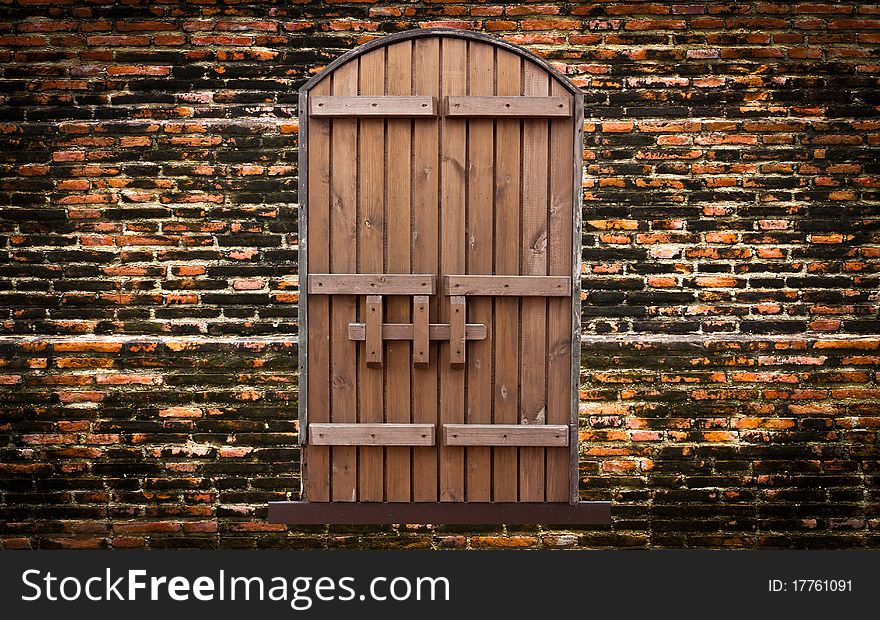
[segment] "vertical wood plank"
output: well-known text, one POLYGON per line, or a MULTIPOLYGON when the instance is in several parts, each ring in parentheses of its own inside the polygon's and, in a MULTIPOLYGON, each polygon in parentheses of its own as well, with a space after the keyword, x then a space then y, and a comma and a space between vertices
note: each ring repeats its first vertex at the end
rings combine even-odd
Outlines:
MULTIPOLYGON (((359 209, 358 235, 359 273, 384 273, 385 213, 385 163, 384 159, 385 121, 381 118, 361 118, 359 124, 358 165, 359 209)), ((385 367, 372 367, 368 365, 365 356, 359 356, 360 411, 360 422, 379 423, 384 422, 384 383, 385 367)), ((384 470, 384 447, 358 447, 359 495, 361 501, 383 501, 385 489, 384 470)), ((360 58, 359 77, 359 95, 380 95, 384 93, 385 79, 385 48, 380 48, 365 54, 360 58)), ((365 298, 361 296, 361 316, 366 312, 365 298)))
MULTIPOLYGON (((319 273, 329 271, 329 249, 327 241, 330 234, 330 121, 322 119, 309 120, 308 141, 308 217, 307 245, 309 270, 319 273)), ((308 334, 306 343, 308 356, 307 404, 309 419, 316 422, 330 422, 330 336, 329 297, 321 295, 308 297, 308 334)), ((330 448, 325 446, 304 445, 303 468, 305 499, 317 502, 330 500, 330 448)), ((315 95, 326 95, 330 93, 330 78, 327 77, 312 88, 311 93, 315 95)), ((307 274, 300 273, 299 277, 306 281, 307 274)), ((300 433, 308 431, 301 427, 300 433)))
MULTIPOLYGON (((410 238, 411 234, 411 119, 392 119, 387 120, 387 218, 386 254, 388 270, 392 273, 409 273, 411 268, 410 238)), ((410 423, 411 342, 406 341, 389 341, 387 360, 387 422, 410 423)), ((411 501, 411 447, 387 447, 385 468, 387 501, 411 501)), ((412 41, 406 41, 387 47, 386 95, 409 95, 412 91, 412 41)), ((411 297, 390 297, 388 305, 389 322, 411 323, 411 297)))
MULTIPOLYGON (((465 268, 465 187, 466 131, 465 120, 443 118, 441 124, 442 154, 441 158, 440 265, 439 275, 463 273, 465 268)), ((465 374, 463 368, 451 367, 451 347, 440 344, 440 423, 464 423, 464 410, 465 374)), ((441 38, 441 95, 466 95, 467 62, 466 40, 450 38, 441 38)), ((440 501, 464 501, 464 448, 440 445, 440 501)), ((441 304, 440 322, 447 322, 451 310, 449 304, 441 304)))
MULTIPOLYGON (((493 274, 493 187, 494 165, 494 123, 492 119, 472 119, 468 121, 467 219, 467 270, 469 274, 493 274)), ((487 339, 470 343, 467 362, 467 399, 466 422, 481 424, 492 423, 492 326, 493 300, 488 297, 476 297, 468 304, 469 322, 487 325, 487 339)), ((491 501, 491 447, 475 446, 466 448, 466 501, 491 501)), ((469 44, 469 96, 494 95, 495 62, 493 46, 472 40, 469 44)))
MULTIPOLYGON (((330 273, 350 273, 356 270, 357 262, 355 222, 357 209, 357 121, 353 119, 333 119, 331 132, 332 150, 330 236, 330 273)), ((350 294, 331 297, 331 422, 352 423, 357 421, 356 360, 357 351, 355 343, 347 339, 347 325, 356 319, 356 298, 350 294)), ((336 446, 331 449, 332 481, 332 500, 337 501, 357 501, 357 448, 346 446, 336 446)), ((357 63, 352 62, 342 66, 333 74, 332 95, 357 95, 357 63)))
MULTIPOLYGON (((427 364, 429 361, 429 301, 430 297, 426 295, 417 295, 413 297, 413 339, 412 343, 413 351, 413 364, 427 364)), ((423 394, 416 394, 420 401, 423 394)))
MULTIPOLYGON (((418 200, 414 203, 411 241, 413 270, 417 273, 436 273, 439 266, 439 119, 416 119, 414 123, 413 194, 418 200)), ((418 365, 413 370, 413 422, 418 423, 438 423, 438 357, 436 345, 433 354, 429 349, 427 366, 418 365)), ((414 41, 414 94, 439 97, 440 79, 440 38, 421 38, 414 41)), ((438 502, 438 447, 417 447, 412 450, 413 502, 438 502)), ((441 296, 433 295, 429 303, 429 316, 438 316, 441 296)))
MULTIPOLYGON (((547 424, 570 424, 572 392, 571 388, 572 340, 571 300, 567 298, 548 298, 547 404, 547 424)), ((559 156, 550 158, 549 202, 550 214, 549 247, 549 275, 567 275, 571 273, 573 230, 574 219, 572 193, 574 168, 568 158, 559 156)), ((566 448, 546 448, 546 502, 564 502, 570 500, 570 450, 566 448)), ((550 154, 574 153, 574 130, 570 119, 554 119, 549 121, 550 129, 550 154)), ((551 96, 568 96, 566 90, 555 80, 551 79, 551 96)), ((577 441, 577 434, 570 429, 570 441, 577 441)))
MULTIPOLYGON (((547 267, 547 210, 548 154, 548 121, 543 119, 528 119, 523 121, 523 170, 528 172, 522 178, 522 275, 545 275, 547 267)), ((546 420, 545 382, 546 374, 546 298, 524 297, 521 303, 521 368, 520 373, 521 397, 520 424, 544 424, 546 420)), ((520 448, 520 501, 535 502, 544 500, 545 450, 539 447, 520 448)), ((548 74, 531 62, 525 62, 523 70, 523 91, 526 96, 542 96, 548 93, 548 74)))
MULTIPOLYGON (((521 121, 517 119, 500 119, 496 122, 495 217, 495 268, 498 275, 519 275, 520 235, 520 163, 521 121)), ((519 390, 519 297, 498 297, 495 301, 495 349, 494 422, 500 424, 518 424, 519 390)), ((518 449, 514 447, 494 447, 493 452, 493 498, 499 502, 512 502, 518 500, 518 449)), ((499 49, 497 53, 497 95, 521 95, 521 59, 516 54, 499 49)))
POLYGON ((376 295, 368 295, 366 299, 365 349, 366 360, 367 366, 381 366, 383 357, 383 343, 382 334, 383 312, 383 305, 382 296, 376 295))
POLYGON ((449 339, 450 349, 450 367, 460 366, 464 363, 465 355, 464 351, 466 344, 465 332, 466 328, 466 297, 462 296, 449 296, 450 310, 450 335, 449 339))

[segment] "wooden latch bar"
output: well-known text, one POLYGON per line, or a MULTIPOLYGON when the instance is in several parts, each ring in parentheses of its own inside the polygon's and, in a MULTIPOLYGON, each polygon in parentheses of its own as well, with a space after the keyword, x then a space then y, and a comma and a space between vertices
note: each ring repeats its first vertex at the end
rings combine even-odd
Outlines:
POLYGON ((463 296, 452 296, 450 299, 450 327, 449 340, 450 346, 449 357, 450 365, 456 367, 463 366, 465 362, 466 324, 466 298, 463 296))
POLYGON ((383 357, 384 344, 382 338, 383 312, 383 298, 379 295, 367 295, 366 300, 366 362, 368 366, 381 366, 383 357))
POLYGON ((308 294, 349 295, 432 295, 435 291, 435 276, 431 274, 309 274, 308 279, 308 294))
POLYGON ((429 295, 418 295, 413 297, 412 322, 413 335, 412 340, 412 360, 414 364, 429 364, 429 342, 430 338, 429 315, 429 295))
POLYGON ((428 96, 312 96, 309 100, 309 113, 311 117, 341 117, 364 116, 402 117, 435 117, 437 113, 437 103, 434 97, 428 96))
POLYGON ((447 295, 494 296, 569 296, 571 292, 571 278, 567 276, 510 276, 488 275, 450 275, 445 277, 445 291, 447 295))
POLYGON ((435 426, 431 424, 349 423, 310 423, 309 428, 309 443, 314 445, 355 446, 433 446, 435 442, 435 426))
POLYGON ((571 101, 568 97, 488 96, 445 96, 443 110, 444 115, 451 117, 568 117, 572 116, 571 101))
POLYGON ((569 427, 565 425, 512 425, 490 424, 444 424, 443 429, 443 440, 445 445, 454 446, 529 446, 564 447, 569 445, 569 427))

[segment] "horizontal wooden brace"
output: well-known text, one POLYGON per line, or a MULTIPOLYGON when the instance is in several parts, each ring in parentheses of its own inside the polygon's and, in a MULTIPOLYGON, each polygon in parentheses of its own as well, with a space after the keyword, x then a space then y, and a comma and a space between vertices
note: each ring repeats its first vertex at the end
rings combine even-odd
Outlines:
POLYGON ((308 279, 308 294, 373 295, 429 295, 435 293, 435 276, 431 274, 309 274, 308 279))
POLYGON ((569 445, 569 427, 565 425, 511 425, 489 424, 444 424, 443 429, 443 441, 445 445, 452 446, 531 446, 564 447, 569 445))
POLYGON ((285 501, 268 503, 268 519, 269 523, 306 524, 446 524, 470 525, 493 524, 606 525, 611 524, 611 502, 603 501, 579 502, 573 504, 557 502, 393 502, 332 502, 285 501))
POLYGON ((456 296, 466 295, 475 296, 570 296, 571 290, 571 278, 567 276, 513 276, 491 275, 451 275, 445 277, 445 294, 456 296))
MULTIPOLYGON (((414 329, 412 324, 383 323, 382 328, 382 340, 414 340, 414 329)), ((484 340, 487 336, 487 329, 485 324, 466 324, 465 329, 466 340, 484 340)), ((429 340, 448 340, 450 332, 450 325, 445 323, 439 324, 429 324, 429 340)), ((365 323, 349 323, 348 330, 348 339, 356 341, 365 341, 365 323)))
POLYGON ((497 96, 446 96, 444 100, 444 115, 451 117, 570 117, 572 113, 570 97, 537 97, 515 96, 511 97, 497 96))
POLYGON ((309 423, 308 442, 313 445, 356 446, 433 446, 435 442, 435 426, 431 424, 398 424, 338 423, 309 423))
POLYGON ((309 114, 313 117, 340 117, 363 116, 403 117, 433 117, 437 115, 437 104, 435 98, 430 96, 310 96, 309 101, 309 114))

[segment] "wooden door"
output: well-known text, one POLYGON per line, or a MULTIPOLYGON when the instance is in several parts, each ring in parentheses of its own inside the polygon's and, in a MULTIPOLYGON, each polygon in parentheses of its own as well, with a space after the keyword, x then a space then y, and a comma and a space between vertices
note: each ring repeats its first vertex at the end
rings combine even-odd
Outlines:
POLYGON ((303 495, 308 502, 475 503, 573 503, 577 501, 577 409, 581 137, 582 105, 576 89, 545 63, 513 45, 461 31, 417 31, 380 39, 346 54, 309 82, 300 93, 300 291, 301 333, 300 434, 303 445, 303 495))

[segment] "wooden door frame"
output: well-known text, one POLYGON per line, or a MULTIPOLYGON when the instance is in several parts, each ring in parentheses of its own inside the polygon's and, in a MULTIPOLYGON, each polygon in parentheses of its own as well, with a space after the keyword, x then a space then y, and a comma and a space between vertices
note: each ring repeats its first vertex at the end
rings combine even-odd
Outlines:
MULTIPOLYGON (((304 84, 298 92, 298 285, 299 292, 298 311, 298 346, 299 390, 298 403, 299 445, 304 446, 308 441, 308 184, 309 93, 312 88, 342 65, 375 49, 404 41, 432 37, 447 37, 477 41, 507 50, 540 67, 560 83, 573 96, 574 149, 572 155, 572 213, 571 370, 571 439, 569 443, 570 478, 569 503, 558 505, 554 514, 545 513, 555 523, 610 523, 610 504, 606 502, 579 502, 578 439, 578 420, 580 354, 581 264, 583 140, 584 105, 582 92, 547 61, 519 46, 485 34, 450 28, 432 28, 407 31, 378 38, 342 54, 304 84)), ((362 511, 361 523, 418 522, 477 523, 499 522, 500 515, 493 517, 458 511, 453 502, 422 504, 423 509, 443 505, 447 521, 427 520, 423 510, 414 509, 419 503, 382 504, 386 512, 373 508, 362 511), (388 517, 388 506, 396 506, 400 509, 392 513, 401 517, 409 515, 411 519, 388 517)), ((310 504, 303 502, 270 502, 270 520, 274 522, 301 523, 328 523, 332 512, 296 509, 291 504, 310 504)), ((549 522, 536 520, 543 504, 531 504, 520 516, 525 519, 515 522, 549 522)), ((338 502, 315 502, 311 504, 316 510, 322 503, 338 509, 338 502)), ((344 507, 349 510, 358 508, 360 502, 344 507)), ((469 503, 462 501, 461 506, 466 511, 469 503)), ((339 522, 354 523, 350 519, 339 522)))

